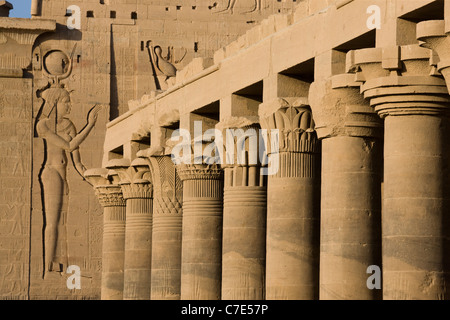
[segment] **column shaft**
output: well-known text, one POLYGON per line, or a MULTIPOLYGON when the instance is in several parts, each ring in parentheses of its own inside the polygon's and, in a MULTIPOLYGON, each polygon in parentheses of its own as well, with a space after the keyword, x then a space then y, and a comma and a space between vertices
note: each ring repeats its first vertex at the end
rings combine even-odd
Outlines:
POLYGON ((183 215, 182 238, 182 258, 181 281, 181 299, 186 300, 217 300, 221 298, 221 283, 222 227, 222 214, 223 206, 222 202, 223 192, 223 184, 222 179, 210 177, 206 169, 205 171, 194 175, 201 175, 202 179, 193 179, 191 174, 188 178, 180 172, 180 177, 183 181, 183 215))
POLYGON ((381 298, 381 290, 370 290, 367 286, 367 268, 372 265, 381 266, 381 179, 382 147, 380 139, 344 136, 324 139, 322 143, 322 184, 320 282, 320 299, 328 300, 332 299, 369 300, 381 298))
MULTIPOLYGON (((267 192, 266 187, 249 186, 237 187, 225 187, 224 197, 223 240, 223 260, 222 283, 222 299, 227 300, 264 300, 265 259, 266 233, 266 228, 267 192)), ((244 166, 244 170, 249 169, 244 166)))
POLYGON ((450 257, 448 253, 450 229, 448 210, 450 204, 448 194, 449 185, 448 174, 449 159, 445 144, 448 138, 448 131, 444 130, 448 120, 437 116, 418 115, 400 116, 402 117, 388 116, 385 120, 386 133, 385 152, 385 172, 383 218, 383 279, 385 299, 441 299, 448 298, 446 287, 449 282, 450 257))
POLYGON ((276 176, 269 176, 267 206, 267 253, 266 276, 266 299, 317 299, 319 295, 318 288, 319 272, 320 184, 320 176, 316 171, 320 162, 320 156, 317 154, 285 152, 280 154, 280 170, 276 176))
MULTIPOLYGON (((165 212, 161 212, 155 208, 153 220, 153 226, 152 241, 153 245, 152 252, 152 293, 151 295, 153 300, 180 300, 181 276, 181 258, 182 224, 182 217, 181 213, 177 214, 170 214, 165 212)), ((166 199, 165 203, 172 200, 166 199)), ((155 197, 155 202, 158 201, 155 197)))
POLYGON ((104 224, 103 237, 102 260, 102 281, 101 300, 122 300, 123 296, 124 274, 125 230, 125 206, 104 207, 104 224))
POLYGON ((125 259, 124 288, 124 300, 150 300, 151 276, 152 222, 152 198, 129 198, 126 203, 125 259))

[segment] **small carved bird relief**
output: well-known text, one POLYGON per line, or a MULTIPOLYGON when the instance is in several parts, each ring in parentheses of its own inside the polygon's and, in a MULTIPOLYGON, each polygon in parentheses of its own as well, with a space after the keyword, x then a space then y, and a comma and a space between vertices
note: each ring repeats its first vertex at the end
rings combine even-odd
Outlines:
POLYGON ((162 49, 159 45, 154 47, 154 51, 156 58, 156 66, 160 72, 164 74, 166 77, 165 81, 166 80, 171 77, 175 77, 176 75, 177 70, 175 66, 165 59, 162 55, 162 49))

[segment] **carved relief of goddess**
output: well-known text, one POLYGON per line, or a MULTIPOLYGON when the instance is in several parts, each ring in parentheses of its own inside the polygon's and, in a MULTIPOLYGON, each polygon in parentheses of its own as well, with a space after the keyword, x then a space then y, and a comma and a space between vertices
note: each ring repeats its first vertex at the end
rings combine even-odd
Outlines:
POLYGON ((38 136, 44 139, 45 156, 43 167, 40 174, 40 180, 42 188, 43 198, 44 224, 44 274, 50 271, 62 272, 67 266, 67 249, 65 224, 67 212, 67 205, 68 187, 66 173, 69 153, 75 168, 80 174, 84 174, 85 168, 81 161, 79 147, 89 134, 94 126, 101 106, 94 106, 88 113, 87 125, 78 133, 73 123, 67 117, 71 110, 71 104, 69 92, 62 87, 52 87, 44 91, 41 95, 45 102, 36 123, 36 129, 38 136))

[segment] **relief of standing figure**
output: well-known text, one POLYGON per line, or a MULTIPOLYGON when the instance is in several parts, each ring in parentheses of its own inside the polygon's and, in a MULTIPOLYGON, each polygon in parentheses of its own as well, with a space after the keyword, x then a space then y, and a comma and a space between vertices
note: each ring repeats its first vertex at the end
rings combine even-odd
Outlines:
POLYGON ((71 110, 70 94, 66 89, 59 87, 51 87, 41 94, 45 102, 37 120, 36 129, 38 136, 44 139, 45 157, 43 168, 40 175, 40 180, 43 190, 44 232, 44 275, 50 271, 62 272, 67 266, 67 251, 66 230, 68 186, 66 177, 67 173, 68 153, 70 154, 75 169, 82 175, 86 169, 82 163, 79 149, 80 145, 90 133, 96 122, 101 106, 95 105, 88 113, 87 125, 78 133, 73 123, 67 116, 71 110))

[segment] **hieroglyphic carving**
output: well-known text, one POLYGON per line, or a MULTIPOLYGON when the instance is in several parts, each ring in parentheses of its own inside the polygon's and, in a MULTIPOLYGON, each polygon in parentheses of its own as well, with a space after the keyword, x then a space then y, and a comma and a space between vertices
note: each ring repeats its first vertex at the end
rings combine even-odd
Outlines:
POLYGON ((14 25, 12 26, 8 24, 9 19, 6 19, 0 23, 0 77, 22 77, 23 73, 22 69, 26 69, 30 65, 32 48, 35 41, 39 35, 47 31, 55 30, 55 22, 46 21, 30 28, 29 24, 25 21, 19 21, 14 25))
MULTIPOLYGON (((238 0, 228 0, 227 6, 226 8, 219 11, 213 12, 216 13, 228 13, 232 14, 234 13, 234 9, 238 0)), ((250 13, 258 11, 258 12, 261 11, 261 1, 263 0, 254 0, 254 6, 251 10, 242 12, 243 14, 250 13)))
POLYGON ((179 58, 175 57, 176 51, 172 45, 167 48, 167 53, 164 57, 162 47, 158 45, 153 46, 150 39, 147 43, 147 48, 155 82, 156 89, 161 89, 160 79, 158 77, 162 75, 164 78, 164 82, 167 83, 168 79, 175 77, 177 73, 177 69, 176 65, 181 63, 185 58, 187 53, 187 49, 183 47, 181 48, 182 52, 183 52, 179 58))

